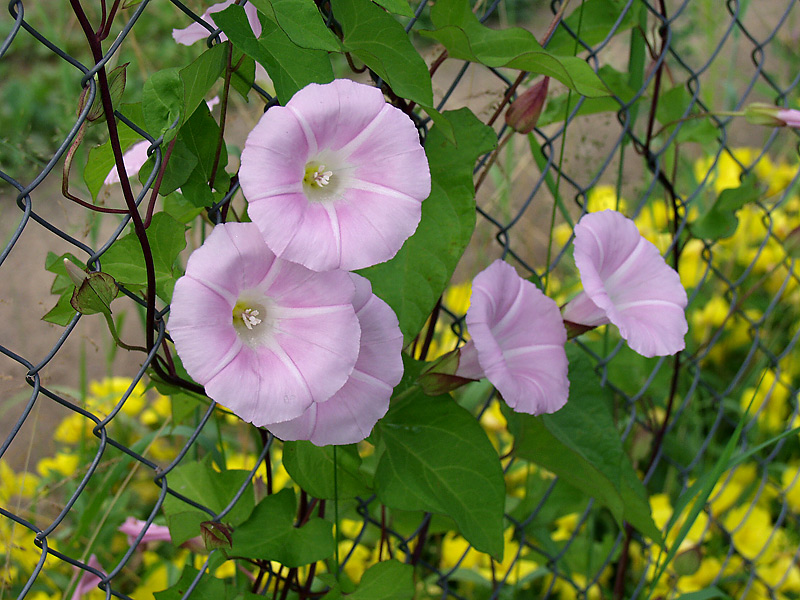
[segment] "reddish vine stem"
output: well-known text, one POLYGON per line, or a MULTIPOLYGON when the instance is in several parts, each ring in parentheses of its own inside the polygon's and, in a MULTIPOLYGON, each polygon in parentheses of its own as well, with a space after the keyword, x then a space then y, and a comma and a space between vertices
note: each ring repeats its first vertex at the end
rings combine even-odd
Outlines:
POLYGON ((148 205, 144 222, 145 230, 149 227, 151 222, 157 198, 162 182, 166 167, 177 140, 177 136, 175 136, 169 144, 165 153, 155 182, 153 187, 148 205))
MULTIPOLYGON (((104 66, 97 71, 99 91, 105 114, 109 137, 126 205, 133 224, 134 230, 142 248, 145 263, 147 287, 146 292, 146 347, 148 351, 153 348, 155 341, 155 273, 152 253, 141 216, 138 212, 131 186, 127 176, 123 158, 116 121, 113 117, 114 111, 106 72, 104 66)), ((84 32, 91 50, 95 64, 101 63, 103 57, 100 37, 93 31, 79 0, 69 0, 74 12, 84 32)))

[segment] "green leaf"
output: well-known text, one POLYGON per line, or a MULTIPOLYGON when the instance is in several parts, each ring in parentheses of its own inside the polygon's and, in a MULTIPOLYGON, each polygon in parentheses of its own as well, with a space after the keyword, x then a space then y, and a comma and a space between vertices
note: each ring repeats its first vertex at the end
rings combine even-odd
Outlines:
MULTIPOLYGON (((175 282, 181 274, 176 267, 177 258, 186 245, 185 226, 164 212, 154 215, 146 234, 150 244, 155 270, 157 295, 166 302, 170 301, 175 282)), ((116 241, 101 258, 103 271, 115 278, 117 282, 134 288, 146 286, 147 279, 143 253, 138 239, 133 232, 116 241)))
POLYGON ((390 15, 369 0, 332 0, 332 7, 335 18, 340 22, 343 32, 343 45, 389 84, 395 94, 426 106, 433 106, 433 100, 431 80, 427 65, 411 42, 403 26, 390 15))
POLYGON ((661 535, 651 517, 646 491, 626 456, 609 408, 610 392, 599 384, 590 361, 580 349, 571 344, 567 348, 569 363, 570 391, 568 404, 554 414, 535 417, 529 415, 507 412, 510 430, 515 436, 516 456, 543 466, 600 503, 608 509, 620 525, 625 521, 656 542, 661 544, 661 535))
POLYGON ((690 228, 694 236, 713 240, 726 238, 731 236, 735 233, 738 226, 738 219, 735 212, 746 204, 757 200, 762 193, 757 177, 754 173, 749 173, 743 178, 740 187, 722 190, 714 204, 707 211, 690 224, 690 228))
POLYGON ((450 143, 437 125, 429 133, 425 147, 431 170, 432 186, 431 194, 422 204, 422 218, 416 232, 404 245, 393 259, 360 272, 372 282, 374 292, 391 306, 399 320, 406 344, 417 335, 449 281, 455 268, 471 238, 475 225, 475 207, 473 177, 473 166, 478 157, 496 146, 496 137, 493 131, 478 120, 467 108, 441 113, 452 127, 457 144, 450 143))
POLYGON ((288 567, 298 567, 328 558, 333 555, 335 547, 331 523, 318 518, 311 518, 301 527, 294 527, 294 521, 297 508, 295 495, 293 490, 286 488, 277 493, 266 497, 255 507, 250 518, 233 532, 233 545, 231 555, 264 560, 275 560, 288 567))
POLYGON ((580 31, 580 41, 587 45, 594 46, 603 41, 613 29, 616 35, 633 27, 638 21, 639 12, 643 6, 636 4, 632 7, 628 6, 627 0, 583 0, 564 21, 566 27, 558 27, 547 46, 548 51, 562 55, 574 55, 577 46, 578 51, 583 51, 583 45, 577 44, 574 38, 569 32, 580 31))
POLYGON ((715 586, 712 586, 701 590, 681 595, 677 600, 714 600, 716 599, 731 600, 731 597, 715 586))
MULTIPOLYGON (((227 507, 234 495, 249 477, 249 471, 237 470, 218 472, 206 462, 197 462, 183 463, 168 474, 168 483, 171 489, 217 513, 227 507)), ((210 519, 210 514, 198 510, 172 495, 167 495, 163 506, 173 542, 178 545, 193 537, 201 534, 201 523, 210 519)), ((254 508, 255 501, 251 483, 230 512, 223 518, 235 526, 247 520, 254 508)))
POLYGON ((183 69, 171 68, 156 72, 145 82, 142 95, 142 107, 145 124, 148 132, 156 138, 164 134, 164 141, 170 141, 176 134, 182 123, 192 114, 224 70, 227 58, 228 43, 214 45, 183 69))
MULTIPOLYGON (((411 600, 415 594, 415 588, 413 578, 413 569, 412 565, 403 564, 396 560, 390 559, 373 565, 364 573, 356 590, 345 596, 349 600, 411 600)), ((343 598, 341 591, 338 587, 334 587, 329 593, 324 596, 322 600, 331 600, 343 598)))
POLYGON ((375 3, 392 13, 402 16, 412 18, 414 17, 414 12, 409 4, 407 0, 375 0, 375 3))
MULTIPOLYGON (((263 599, 263 596, 254 594, 248 591, 243 591, 230 581, 226 582, 208 573, 203 573, 198 584, 191 593, 191 600, 256 600, 263 599)), ((178 582, 167 589, 153 594, 156 600, 181 600, 186 597, 189 588, 200 572, 191 566, 186 565, 178 582)), ((220 552, 212 556, 212 566, 215 557, 222 556, 220 552)), ((214 570, 213 565, 210 570, 214 570)))
MULTIPOLYGON (((169 160, 166 165, 159 190, 159 195, 165 196, 175 191, 184 184, 197 164, 197 158, 186 146, 180 139, 180 135, 174 146, 169 160)), ((155 165, 155 154, 146 161, 139 173, 139 179, 142 184, 146 182, 153 170, 155 165)), ((165 154, 162 149, 162 162, 165 154)))
POLYGON ((284 467, 295 482, 303 489, 314 497, 322 499, 343 499, 369 495, 369 490, 364 481, 364 476, 359 470, 361 460, 356 445, 346 445, 336 447, 338 494, 334 484, 334 446, 318 447, 307 441, 285 442, 282 457, 284 467))
POLYGON ((190 222, 203 212, 203 206, 196 206, 192 203, 188 201, 182 193, 175 192, 167 196, 163 202, 164 212, 171 216, 178 221, 185 224, 190 222))
POLYGON ((338 40, 332 32, 327 28, 314 0, 250 0, 255 6, 278 26, 293 43, 302 48, 339 52, 341 48, 338 40))
POLYGON ((490 67, 507 67, 550 76, 582 95, 590 97, 609 95, 609 91, 585 61, 573 56, 558 56, 542 48, 530 31, 514 27, 496 31, 482 25, 472 11, 467 0, 439 0, 431 10, 431 18, 436 29, 431 31, 419 31, 423 35, 435 39, 446 47, 451 57, 480 63, 490 67))
POLYGON ((447 515, 455 521, 461 533, 477 550, 488 553, 500 560, 503 554, 503 519, 505 488, 502 471, 496 451, 473 415, 453 401, 449 395, 430 397, 418 389, 412 389, 404 399, 394 401, 388 413, 376 426, 380 442, 386 447, 379 460, 375 475, 375 486, 379 499, 386 505, 403 510, 422 510, 447 515))
POLYGON ((64 265, 64 259, 67 258, 83 269, 86 265, 71 253, 59 255, 48 251, 45 262, 45 269, 56 275, 50 289, 52 293, 60 296, 58 302, 48 313, 43 316, 41 320, 63 326, 67 325, 75 315, 76 310, 71 306, 71 299, 75 286, 68 274, 64 265))
MULTIPOLYGON (((106 140, 103 144, 92 148, 89 153, 86 166, 83 173, 84 180, 94 201, 96 200, 106 178, 110 171, 115 165, 115 161, 110 141, 106 140)), ((144 139, 121 121, 117 124, 121 150, 124 152, 135 143, 144 139)), ((122 105, 120 109, 123 114, 137 124, 144 122, 140 103, 132 105, 122 105)))
POLYGON ((327 83, 333 80, 334 76, 328 53, 324 51, 302 48, 293 42, 276 23, 268 19, 263 20, 262 36, 257 40, 250 27, 243 8, 237 5, 233 5, 214 14, 215 21, 235 45, 263 66, 272 79, 279 101, 284 105, 300 89, 311 83, 327 83))

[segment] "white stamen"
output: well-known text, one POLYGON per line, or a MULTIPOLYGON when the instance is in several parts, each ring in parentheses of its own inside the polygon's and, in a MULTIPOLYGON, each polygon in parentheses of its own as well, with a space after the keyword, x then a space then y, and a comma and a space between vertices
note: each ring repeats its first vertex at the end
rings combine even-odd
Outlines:
POLYGON ((257 318, 259 311, 255 309, 247 308, 240 315, 244 323, 248 330, 252 330, 254 326, 259 325, 262 321, 261 319, 257 318))
POLYGON ((314 183, 320 187, 327 186, 330 182, 330 178, 333 174, 331 170, 325 171, 325 165, 320 165, 316 171, 313 176, 314 183))

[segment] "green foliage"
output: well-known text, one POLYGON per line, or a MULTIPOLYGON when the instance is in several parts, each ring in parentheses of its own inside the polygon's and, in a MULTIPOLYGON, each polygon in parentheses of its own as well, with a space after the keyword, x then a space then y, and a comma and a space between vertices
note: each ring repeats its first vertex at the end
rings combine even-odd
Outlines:
POLYGON ((395 560, 388 560, 375 564, 365 571, 360 583, 354 591, 344 596, 338 587, 334 587, 329 593, 324 596, 322 600, 338 600, 344 598, 351 600, 411 600, 415 594, 415 588, 413 580, 413 569, 411 565, 403 564, 395 560))
POLYGON ((436 29, 420 33, 443 43, 452 57, 480 63, 492 67, 507 67, 551 76, 582 95, 592 97, 609 95, 609 91, 585 61, 572 56, 558 56, 542 48, 530 32, 520 28, 494 30, 482 25, 472 11, 467 0, 439 0, 431 10, 431 18, 436 29))
MULTIPOLYGON (((500 559, 503 554, 503 517, 505 486, 497 454, 483 430, 470 413, 455 403, 449 395, 428 397, 420 389, 412 387, 405 389, 401 386, 399 397, 394 400, 388 413, 377 425, 379 447, 383 448, 375 475, 375 487, 379 498, 386 505, 404 510, 423 510, 447 515, 454 520, 463 536, 478 550, 500 559), (476 501, 475 489, 481 490, 480 501, 476 501)), ((419 371, 410 358, 406 363, 407 368, 419 371)))
POLYGON ((344 48, 362 61, 386 81, 397 95, 427 106, 433 106, 431 82, 426 63, 412 45, 408 36, 401 24, 388 14, 369 0, 332 0, 333 14, 342 25, 344 48))
POLYGON ((365 481, 364 474, 359 470, 362 462, 356 445, 318 447, 307 441, 284 442, 283 457, 283 465, 294 481, 314 497, 322 499, 345 499, 360 496, 364 497, 369 495, 370 491, 365 481), (334 469, 336 469, 336 476, 334 479, 334 469))
POLYGON ((334 553, 334 542, 331 523, 318 518, 312 518, 298 528, 294 524, 297 507, 295 495, 291 489, 284 489, 263 499, 255 508, 250 518, 234 531, 231 555, 277 561, 288 567, 298 567, 328 558, 334 553))
POLYGON ((763 192, 755 174, 752 173, 744 177, 739 188, 731 188, 723 190, 710 208, 691 224, 692 233, 699 238, 712 239, 722 239, 730 237, 736 232, 739 222, 735 212, 749 203, 757 200, 763 192))
POLYGON ((415 233, 392 260, 361 271, 372 283, 374 293, 388 303, 397 314, 406 344, 416 336, 445 288, 472 235, 475 225, 475 204, 472 168, 477 158, 495 146, 496 138, 492 131, 478 120, 467 108, 442 114, 453 127, 456 144, 450 143, 436 126, 429 133, 425 147, 431 170, 432 188, 430 196, 422 204, 422 219, 415 233))
MULTIPOLYGON (((178 255, 186 247, 185 226, 165 213, 157 213, 153 218, 147 232, 155 269, 156 294, 166 302, 170 301, 175 282, 181 273, 176 264, 178 255)), ((146 286, 147 278, 143 252, 139 240, 133 232, 117 240, 102 257, 103 271, 114 277, 116 281, 132 289, 140 289, 146 286)))
POLYGON ((330 30, 326 27, 317 7, 313 0, 253 0, 253 4, 257 7, 259 11, 273 21, 294 44, 301 48, 336 52, 340 50, 340 45, 337 39, 330 30))
POLYGON ((607 389, 600 386, 584 353, 569 344, 568 349, 570 385, 570 395, 567 404, 554 414, 536 417, 508 412, 510 430, 515 434, 517 456, 545 467, 605 506, 621 526, 624 520, 654 541, 660 542, 661 536, 652 520, 645 490, 624 451, 610 412, 610 395, 607 389))

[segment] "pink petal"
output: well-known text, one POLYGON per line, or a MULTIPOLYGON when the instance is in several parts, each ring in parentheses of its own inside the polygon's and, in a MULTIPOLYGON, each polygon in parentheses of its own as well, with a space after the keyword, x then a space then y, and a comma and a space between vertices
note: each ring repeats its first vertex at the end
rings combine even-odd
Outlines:
POLYGON ((668 266, 654 245, 641 236, 634 222, 616 211, 606 210, 585 215, 575 228, 575 261, 581 275, 584 292, 564 307, 563 316, 565 320, 590 326, 610 322, 618 327, 621 335, 633 350, 646 357, 671 355, 685 348, 684 337, 688 329, 684 310, 687 303, 687 297, 677 272, 668 266))
POLYGON ((430 192, 430 171, 416 128, 406 114, 386 103, 379 89, 346 80, 338 80, 326 85, 310 84, 295 94, 285 107, 274 107, 266 113, 248 137, 243 151, 239 175, 243 191, 249 202, 249 215, 258 225, 269 247, 279 256, 318 271, 340 268, 350 270, 367 267, 391 259, 419 224, 422 202, 430 192), (332 170, 332 187, 320 196, 311 195, 303 181, 309 164, 332 170))
MULTIPOLYGON (((173 38, 177 43, 185 45, 191 45, 200 40, 208 38, 211 32, 200 23, 194 22, 187 27, 182 29, 173 29, 172 34, 173 38)), ((249 2, 244 8, 249 24, 256 38, 260 37, 262 31, 262 27, 258 17, 257 9, 253 3, 249 2)), ((220 12, 232 4, 234 0, 226 0, 223 2, 215 4, 208 8, 200 17, 214 29, 218 28, 213 19, 210 15, 216 12, 220 12)), ((224 33, 219 36, 221 41, 228 40, 227 36, 224 33)))
MULTIPOLYGON (((85 595, 96 589, 102 578, 87 570, 81 570, 81 575, 71 599, 72 600, 80 600, 85 595)), ((87 565, 92 568, 105 574, 104 570, 100 564, 95 554, 91 554, 87 565)))
MULTIPOLYGON (((132 517, 128 517, 123 524, 118 527, 118 531, 124 533, 127 537, 128 544, 133 545, 147 522, 132 517)), ((145 532, 138 544, 143 544, 156 541, 164 541, 171 542, 171 538, 168 527, 157 525, 151 523, 145 532)))
POLYGON ((558 306, 533 284, 520 278, 512 266, 498 259, 475 278, 472 287, 471 303, 466 318, 471 340, 462 350, 457 375, 475 380, 484 374, 497 389, 511 408, 519 412, 537 414, 554 412, 566 403, 568 396, 567 360, 564 347, 567 337, 558 306))
POLYGON ((356 286, 356 294, 352 302, 361 327, 361 345, 358 359, 349 378, 342 388, 329 399, 321 403, 314 403, 299 417, 290 421, 266 426, 278 437, 285 440, 309 440, 317 446, 355 443, 367 437, 378 420, 385 415, 394 386, 398 384, 403 374, 402 357, 402 337, 397 318, 389 306, 372 293, 368 280, 355 274, 350 274, 356 286))
POLYGON ((170 335, 189 375, 204 386, 209 396, 245 420, 260 426, 298 417, 313 403, 326 400, 344 385, 356 362, 359 351, 360 327, 352 303, 355 289, 349 275, 341 271, 318 273, 275 257, 263 241, 257 226, 251 223, 219 224, 188 260, 186 274, 176 282, 169 322, 170 335), (244 318, 245 309, 259 311, 254 324, 244 318))
MULTIPOLYGON (((133 144, 123 155, 123 162, 128 179, 135 176, 139 173, 142 166, 147 162, 148 158, 147 152, 150 147, 150 143, 145 140, 133 144)), ((120 182, 119 174, 115 165, 109 172, 104 181, 104 185, 109 185, 120 182)))

